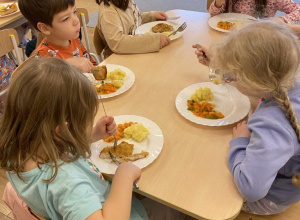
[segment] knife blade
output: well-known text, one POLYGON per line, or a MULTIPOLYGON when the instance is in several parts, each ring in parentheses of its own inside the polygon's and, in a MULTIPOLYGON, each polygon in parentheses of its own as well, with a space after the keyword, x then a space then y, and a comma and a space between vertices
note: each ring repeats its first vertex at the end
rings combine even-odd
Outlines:
MULTIPOLYGON (((119 162, 115 156, 110 152, 112 151, 109 151, 109 154, 113 162, 114 162, 118 167, 120 163, 119 162)), ((136 189, 139 189, 139 187, 137 183, 133 183, 133 187, 136 189)))

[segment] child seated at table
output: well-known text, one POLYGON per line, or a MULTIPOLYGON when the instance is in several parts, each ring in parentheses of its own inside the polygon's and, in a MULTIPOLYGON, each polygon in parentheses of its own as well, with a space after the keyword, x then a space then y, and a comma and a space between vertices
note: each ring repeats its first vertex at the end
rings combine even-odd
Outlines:
POLYGON ((124 54, 143 53, 156 52, 170 43, 170 38, 161 33, 154 33, 136 34, 135 31, 137 27, 145 23, 158 20, 164 21, 167 19, 167 15, 162 11, 154 12, 155 11, 141 13, 133 0, 96 0, 96 3, 99 4, 99 11, 97 27, 100 37, 104 45, 103 54, 105 59, 106 58, 113 53, 124 54))
POLYGON ((103 116, 93 126, 98 107, 98 98, 96 90, 90 82, 78 69, 59 58, 34 58, 26 62, 21 69, 16 70, 10 84, 3 116, 0 122, 0 167, 6 171, 9 181, 16 192, 34 213, 47 219, 84 219, 88 220, 113 219, 148 220, 148 213, 151 220, 163 219, 168 220, 183 220, 187 216, 183 214, 149 199, 139 200, 132 195, 133 183, 137 183, 141 176, 141 169, 130 162, 124 162, 119 165, 113 178, 112 184, 105 180, 100 171, 90 159, 91 153, 90 144, 94 142, 112 135, 116 133, 116 124, 112 116, 103 116))
POLYGON ((63 0, 59 1, 55 0, 19 0, 18 2, 20 10, 26 19, 29 20, 34 27, 45 35, 45 37, 35 51, 36 55, 40 57, 56 57, 65 59, 83 72, 90 72, 95 62, 79 39, 80 23, 79 19, 76 14, 75 0, 63 0))
POLYGON ((211 52, 206 48, 201 48, 195 52, 200 62, 205 65, 206 56, 211 60, 209 64, 211 68, 219 69, 221 73, 226 73, 226 82, 234 81, 237 88, 244 94, 262 100, 248 120, 237 124, 233 129, 233 138, 230 142, 230 147, 228 161, 233 178, 240 192, 246 200, 243 206, 243 211, 261 215, 267 215, 282 212, 292 204, 300 201, 300 127, 298 122, 300 118, 300 90, 299 67, 300 53, 296 38, 286 26, 270 21, 263 21, 250 24, 239 31, 233 32, 222 42, 212 46, 211 52))
POLYGON ((283 22, 287 23, 292 24, 299 22, 300 18, 300 7, 297 3, 292 0, 214 0, 210 6, 209 11, 212 16, 222 13, 226 13, 231 12, 247 14, 259 18, 265 18, 274 17, 277 11, 281 11, 286 13, 286 15, 274 18, 271 18, 279 22, 283 22))

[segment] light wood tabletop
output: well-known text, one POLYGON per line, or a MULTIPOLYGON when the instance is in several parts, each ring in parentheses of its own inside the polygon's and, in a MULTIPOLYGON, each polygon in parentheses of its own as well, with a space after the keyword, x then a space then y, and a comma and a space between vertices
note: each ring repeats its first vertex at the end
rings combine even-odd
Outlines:
MULTIPOLYGON (((102 99, 106 108, 107 113, 114 116, 121 115, 136 115, 148 118, 154 122, 161 128, 164 138, 164 146, 159 156, 153 163, 142 169, 142 176, 139 183, 140 187, 139 193, 176 209, 198 219, 233 219, 239 214, 243 199, 235 185, 227 164, 227 156, 229 148, 229 142, 232 137, 232 131, 233 125, 214 127, 199 125, 191 122, 179 114, 175 106, 175 99, 179 92, 188 86, 196 83, 208 81, 208 68, 198 63, 192 44, 196 43, 209 45, 224 38, 226 34, 211 29, 208 25, 209 13, 179 10, 167 11, 168 16, 181 16, 178 23, 186 21, 187 27, 183 36, 171 42, 171 44, 156 53, 125 55, 113 54, 101 64, 116 64, 124 66, 130 69, 134 72, 136 80, 132 88, 120 95, 107 99, 102 99)), ((105 114, 100 105, 97 118, 105 114)))

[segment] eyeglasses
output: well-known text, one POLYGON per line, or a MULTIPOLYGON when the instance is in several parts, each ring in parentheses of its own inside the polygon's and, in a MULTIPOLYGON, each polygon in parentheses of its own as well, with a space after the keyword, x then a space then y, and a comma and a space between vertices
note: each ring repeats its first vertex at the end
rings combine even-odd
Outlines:
MULTIPOLYGON (((221 72, 221 71, 217 69, 217 70, 214 71, 214 75, 220 75, 221 73, 223 76, 223 78, 226 83, 229 83, 233 81, 235 81, 237 80, 233 78, 230 74, 226 73, 222 74, 221 72)), ((216 78, 216 77, 217 76, 213 77, 216 78)), ((211 72, 210 74, 212 74, 211 72)), ((210 76, 211 78, 211 75, 210 76)))

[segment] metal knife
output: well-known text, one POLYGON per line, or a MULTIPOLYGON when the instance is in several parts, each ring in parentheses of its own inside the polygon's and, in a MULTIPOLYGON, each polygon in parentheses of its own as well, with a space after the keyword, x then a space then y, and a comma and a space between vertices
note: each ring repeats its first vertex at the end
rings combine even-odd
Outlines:
MULTIPOLYGON (((113 162, 118 166, 120 165, 118 164, 120 164, 115 156, 109 151, 109 154, 113 162)), ((133 186, 135 189, 139 189, 139 188, 138 184, 134 183, 133 182, 133 186)))

